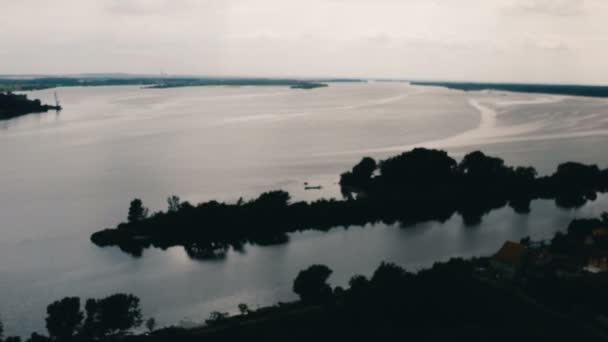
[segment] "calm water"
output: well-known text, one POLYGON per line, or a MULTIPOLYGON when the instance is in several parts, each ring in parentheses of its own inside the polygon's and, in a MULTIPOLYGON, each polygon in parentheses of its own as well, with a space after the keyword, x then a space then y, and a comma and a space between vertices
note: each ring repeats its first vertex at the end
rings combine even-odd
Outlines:
MULTIPOLYGON (((167 196, 174 194, 193 202, 214 199, 236 200, 239 196, 252 197, 263 191, 281 188, 290 191, 295 199, 311 200, 320 196, 338 197, 337 177, 365 155, 381 158, 420 145, 446 148, 457 157, 477 148, 502 157, 510 164, 534 165, 542 173, 551 172, 560 161, 573 160, 608 165, 605 147, 608 140, 608 100, 483 92, 469 93, 395 83, 333 84, 329 88, 301 91, 277 87, 213 87, 161 89, 131 87, 59 88, 65 110, 0 122, 0 314, 9 334, 29 334, 32 330, 44 331, 45 305, 64 296, 99 297, 118 292, 132 292, 141 298, 145 316, 154 316, 162 324, 199 323, 213 310, 235 312, 239 302, 254 307, 292 299, 291 283, 297 272, 313 263, 324 263, 333 268, 332 283, 344 285, 354 273, 370 274, 381 261, 388 259, 414 270, 454 256, 484 255, 494 252, 504 240, 524 237, 547 238, 577 216, 593 216, 608 208, 606 196, 578 210, 558 210, 552 202, 536 201, 530 215, 518 215, 505 208, 487 215, 479 227, 464 227, 457 215, 444 224, 428 223, 406 229, 382 225, 334 229, 328 233, 310 232, 292 235, 290 244, 272 247, 247 246, 244 252, 231 252, 225 261, 207 262, 190 260, 182 249, 148 250, 137 260, 113 248, 99 249, 89 242, 89 234, 101 228, 114 226, 125 218, 129 201, 138 196, 153 210, 164 209, 167 196), (303 182, 324 185, 323 191, 303 191, 303 182)), ((30 92, 32 96, 53 103, 53 90, 30 92)))

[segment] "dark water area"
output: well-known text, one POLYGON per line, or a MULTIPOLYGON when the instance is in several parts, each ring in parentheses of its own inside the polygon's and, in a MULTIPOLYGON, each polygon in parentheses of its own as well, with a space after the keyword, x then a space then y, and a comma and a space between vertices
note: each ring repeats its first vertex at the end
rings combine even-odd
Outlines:
MULTIPOLYGON (((501 157, 510 165, 534 165, 543 175, 552 172, 560 162, 571 160, 608 166, 608 100, 494 92, 464 92, 432 87, 417 87, 400 83, 332 84, 328 87, 299 92, 285 87, 226 87, 143 89, 136 87, 58 88, 64 111, 40 114, 0 122, 0 302, 0 314, 9 335, 43 331, 45 306, 63 296, 100 297, 117 292, 130 292, 140 297, 145 316, 155 316, 161 325, 199 323, 213 310, 236 312, 239 302, 254 307, 296 298, 291 292, 291 283, 298 271, 314 263, 325 263, 335 271, 329 281, 343 286, 354 273, 370 274, 383 259, 413 270, 456 256, 491 255, 506 239, 546 239, 564 228, 573 217, 596 216, 608 208, 605 195, 577 210, 558 209, 552 201, 534 201, 529 215, 515 214, 510 207, 486 214, 479 226, 467 228, 457 214, 444 223, 428 222, 405 229, 382 224, 291 234, 289 244, 267 247, 246 245, 243 251, 230 251, 223 261, 199 261, 190 259, 181 247, 145 250, 142 258, 135 259, 114 248, 99 248, 89 242, 90 233, 125 220, 130 199, 140 197, 151 210, 165 210, 167 197, 174 194, 193 203, 213 199, 236 201, 240 196, 251 198, 264 191, 284 188, 297 200, 311 200, 321 197, 339 197, 338 176, 367 154, 378 159, 418 146, 444 148, 457 157, 476 149, 501 157), (324 187, 320 190, 304 190, 304 182, 324 187)), ((27 93, 46 102, 53 101, 53 89, 27 93)))

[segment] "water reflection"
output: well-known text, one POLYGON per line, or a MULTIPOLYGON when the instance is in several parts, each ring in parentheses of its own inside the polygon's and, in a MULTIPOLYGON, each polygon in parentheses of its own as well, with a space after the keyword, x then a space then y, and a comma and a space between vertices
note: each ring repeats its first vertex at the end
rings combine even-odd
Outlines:
POLYGON ((50 123, 57 122, 60 120, 61 110, 53 110, 48 112, 38 113, 33 113, 22 116, 17 117, 6 120, 0 120, 0 130, 8 130, 24 126, 37 125, 44 125, 50 123))

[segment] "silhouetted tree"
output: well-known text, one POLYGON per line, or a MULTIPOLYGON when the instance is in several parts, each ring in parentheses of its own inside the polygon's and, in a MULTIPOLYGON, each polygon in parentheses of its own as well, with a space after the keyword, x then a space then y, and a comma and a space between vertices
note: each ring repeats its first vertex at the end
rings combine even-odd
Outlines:
POLYGON ((518 178, 516 179, 522 180, 528 182, 533 182, 537 176, 538 174, 536 170, 532 167, 516 167, 514 173, 514 175, 518 178))
POLYGON ((332 293, 331 287, 327 284, 327 280, 333 271, 324 265, 313 265, 305 270, 299 272, 293 283, 293 291, 300 296, 303 301, 318 302, 327 299, 332 293))
POLYGON ((98 337, 102 336, 103 333, 100 322, 100 313, 98 309, 98 304, 97 300, 93 299, 88 299, 85 303, 85 308, 86 316, 82 330, 82 335, 89 338, 98 337))
POLYGON ((4 334, 4 326, 1 320, 0 321, 0 342, 3 340, 4 334))
POLYGON ((76 334, 82 323, 84 315, 80 308, 80 298, 76 297, 67 297, 54 302, 47 306, 47 310, 46 327, 51 338, 58 340, 69 340, 76 334))
POLYGON ((393 263, 382 262, 380 266, 376 269, 371 279, 371 283, 377 286, 379 285, 385 288, 392 288, 398 286, 402 280, 404 280, 407 273, 404 269, 400 267, 393 263))
POLYGON ((52 339, 46 336, 41 335, 35 332, 31 334, 31 335, 27 340, 27 342, 48 342, 52 341, 52 339))
POLYGON ((365 276, 361 275, 354 275, 349 281, 349 295, 357 297, 360 296, 364 296, 369 287, 370 282, 369 281, 365 276))
POLYGON ((12 337, 8 337, 3 341, 6 342, 21 342, 21 338, 17 336, 10 336, 12 337))
POLYGON ((85 307, 87 317, 85 321, 84 330, 85 335, 92 337, 101 337, 111 335, 123 335, 132 329, 141 325, 143 321, 138 297, 128 294, 116 294, 105 298, 97 300, 91 299, 87 300, 85 307))
POLYGON ((173 195, 167 199, 168 205, 168 211, 171 212, 178 212, 181 206, 181 202, 179 197, 175 195, 173 195))
POLYGON ((468 177, 472 178, 476 181, 481 181, 492 180, 498 178, 503 178, 509 170, 508 168, 504 166, 504 161, 499 158, 486 156, 485 154, 480 151, 476 151, 470 153, 465 156, 458 166, 459 172, 468 177))
POLYGON ((354 275, 349 281, 349 288, 352 290, 361 289, 367 287, 369 283, 369 281, 365 276, 361 275, 354 275))
POLYGON ((575 162, 567 162, 559 165, 553 177, 555 180, 565 186, 581 188, 591 186, 599 180, 603 176, 597 165, 587 165, 575 162))
POLYGON ((577 247, 576 241, 574 240, 572 235, 568 234, 565 234, 561 232, 557 232, 551 240, 550 247, 551 252, 561 254, 567 254, 573 252, 577 247))
POLYGON ((357 188, 361 190, 366 190, 367 187, 369 187, 373 173, 377 168, 377 164, 375 160, 369 157, 365 157, 356 165, 355 165, 351 171, 343 173, 340 179, 340 185, 343 187, 348 187, 357 188))
POLYGON ((241 315, 246 315, 250 313, 250 310, 247 304, 243 303, 242 303, 238 305, 238 308, 241 315))
POLYGON ((152 333, 155 330, 156 326, 156 322, 155 318, 152 317, 147 320, 146 319, 145 325, 148 330, 148 332, 152 333))
POLYGON ((358 178, 365 179, 370 179, 377 167, 377 163, 373 158, 369 157, 364 157, 358 164, 354 166, 352 171, 354 176, 358 178))
POLYGON ((134 199, 130 204, 128 215, 128 222, 132 223, 140 221, 144 219, 148 216, 148 210, 145 206, 144 208, 142 201, 139 199, 134 199))
POLYGON ((289 193, 284 191, 278 190, 280 191, 274 191, 262 193, 253 203, 256 207, 260 207, 264 209, 276 209, 285 207, 289 204, 290 197, 289 193))
MULTIPOLYGON (((389 158, 381 162, 379 167, 381 178, 387 185, 394 187, 401 185, 414 185, 418 187, 434 185, 452 182, 455 174, 457 163, 444 151, 421 148, 416 148, 411 151, 403 153, 397 156, 389 158)), ((395 190, 401 190, 399 187, 395 190)))
POLYGON ((608 212, 603 212, 601 215, 601 219, 603 224, 605 225, 608 224, 608 212))

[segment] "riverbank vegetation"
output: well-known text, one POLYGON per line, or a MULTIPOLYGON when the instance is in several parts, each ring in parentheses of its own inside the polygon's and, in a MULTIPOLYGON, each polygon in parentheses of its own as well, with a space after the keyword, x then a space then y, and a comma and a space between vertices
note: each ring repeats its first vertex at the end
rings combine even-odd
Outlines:
POLYGON ((27 114, 45 112, 51 110, 60 110, 61 106, 43 105, 39 99, 29 100, 26 95, 16 94, 9 92, 4 93, 0 92, 0 120, 3 120, 12 118, 27 114))
MULTIPOLYGON (((101 299, 88 299, 84 306, 84 311, 79 297, 67 297, 52 303, 47 306, 45 322, 48 336, 33 332, 27 341, 34 342, 43 342, 58 341, 62 342, 75 341, 103 341, 124 336, 129 334, 143 323, 139 297, 129 294, 118 293, 101 299)), ((20 337, 8 337, 3 342, 20 342, 20 337)), ((0 329, 0 342, 2 341, 2 333, 0 329)))
POLYGON ((317 79, 313 80, 291 79, 251 78, 227 77, 193 77, 177 76, 173 77, 155 76, 134 76, 124 75, 122 76, 97 76, 75 77, 51 77, 29 78, 4 78, 0 77, 0 91, 17 91, 36 90, 60 87, 91 86, 117 86, 136 85, 148 88, 156 88, 158 89, 180 87, 207 86, 285 86, 294 88, 309 89, 320 87, 327 86, 326 82, 339 83, 362 82, 361 80, 355 79, 317 79))
POLYGON ((289 193, 282 191, 270 191, 248 201, 241 199, 235 203, 211 201, 195 205, 172 198, 168 211, 149 214, 139 199, 132 201, 128 220, 114 228, 102 230, 93 234, 90 239, 99 246, 116 246, 135 256, 141 255, 144 248, 152 246, 163 248, 179 245, 183 246, 190 257, 203 259, 222 258, 230 247, 239 250, 246 243, 264 245, 288 242, 288 233, 309 229, 326 230, 339 226, 357 226, 378 222, 406 226, 429 220, 446 221, 455 214, 460 214, 467 225, 477 225, 490 210, 509 206, 519 213, 529 213, 531 201, 537 199, 553 199, 558 206, 565 208, 579 207, 608 188, 608 171, 599 169, 596 165, 587 165, 571 162, 561 164, 551 176, 539 176, 533 167, 508 167, 501 159, 487 156, 480 151, 469 153, 459 163, 443 151, 418 148, 378 162, 368 157, 340 176, 340 183, 345 199, 323 199, 312 202, 290 202, 289 193))
MULTIPOLYGON (((351 278, 346 288, 339 287, 331 288, 327 281, 333 271, 325 265, 314 265, 300 272, 294 280, 293 289, 300 297, 300 301, 252 311, 231 317, 224 315, 221 319, 208 321, 207 326, 194 329, 166 328, 146 336, 129 336, 124 341, 164 341, 175 337, 181 341, 234 341, 241 340, 340 341, 401 340, 434 341, 608 341, 608 325, 604 319, 608 314, 608 297, 604 294, 608 281, 607 273, 590 273, 581 269, 576 273, 564 273, 564 258, 576 258, 576 254, 548 252, 554 247, 555 239, 548 242, 535 242, 524 238, 522 244, 509 242, 504 245, 524 245, 520 261, 511 260, 517 268, 515 273, 506 272, 500 263, 504 261, 500 250, 493 256, 466 260, 457 258, 414 273, 392 263, 382 263, 370 277, 356 275, 351 278)), ((608 216, 601 219, 573 221, 564 235, 572 238, 593 233, 588 227, 605 227, 608 223, 608 216)))
POLYGON ((504 91, 524 93, 532 93, 575 96, 596 97, 608 97, 608 86, 580 85, 558 84, 528 84, 506 83, 486 83, 464 82, 420 82, 411 82, 412 85, 427 86, 436 86, 465 91, 476 91, 489 90, 504 91))
MULTIPOLYGON (((50 338, 34 333, 28 341, 119 341, 132 342, 181 341, 312 341, 368 341, 372 340, 465 341, 608 341, 608 297, 604 294, 608 281, 608 269, 599 273, 589 272, 578 266, 571 271, 569 259, 578 260, 581 249, 596 250, 585 237, 596 236, 598 243, 608 237, 608 214, 599 219, 574 220, 565 232, 546 242, 534 242, 526 238, 519 243, 507 242, 505 246, 520 246, 520 253, 508 252, 509 258, 504 258, 504 246, 493 256, 465 260, 457 258, 434 264, 431 268, 412 273, 395 264, 384 262, 370 276, 354 275, 345 287, 333 287, 328 283, 333 271, 325 265, 313 265, 299 272, 293 282, 293 291, 301 298, 297 301, 254 309, 242 303, 238 306, 239 314, 233 315, 220 311, 213 312, 203 326, 192 328, 168 327, 155 330, 155 321, 151 318, 146 325, 150 331, 133 335, 133 329, 143 323, 138 300, 133 296, 121 294, 98 300, 88 300, 83 313, 78 298, 65 298, 48 306, 46 323, 50 338), (576 249, 562 249, 562 239, 572 241, 576 249), (515 272, 507 271, 506 266, 514 266, 515 272)), ((607 246, 597 248, 608 252, 607 246)))
POLYGON ((310 82, 301 82, 290 86, 291 89, 306 89, 304 90, 319 88, 328 87, 328 84, 324 83, 310 82))

